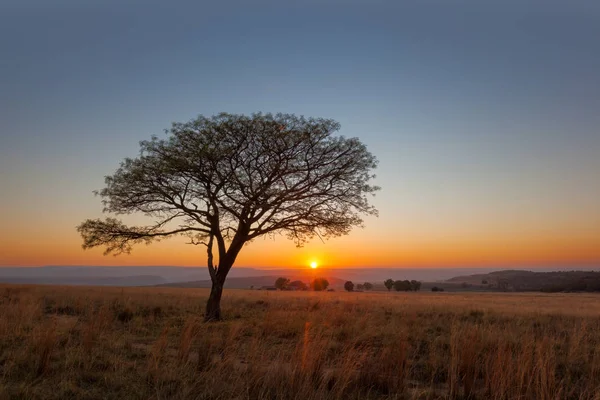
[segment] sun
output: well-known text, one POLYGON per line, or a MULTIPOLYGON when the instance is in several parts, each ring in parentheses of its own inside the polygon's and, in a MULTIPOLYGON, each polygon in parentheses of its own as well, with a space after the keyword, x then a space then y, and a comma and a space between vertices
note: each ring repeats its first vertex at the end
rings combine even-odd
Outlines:
POLYGON ((312 269, 316 269, 318 267, 318 263, 316 261, 312 261, 310 264, 310 266, 312 269))

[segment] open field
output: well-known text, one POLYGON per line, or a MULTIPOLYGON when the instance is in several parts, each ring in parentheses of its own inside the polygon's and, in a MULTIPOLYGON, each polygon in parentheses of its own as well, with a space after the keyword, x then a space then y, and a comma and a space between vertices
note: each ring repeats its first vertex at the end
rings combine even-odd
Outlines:
POLYGON ((600 296, 580 294, 401 293, 273 292, 226 290, 223 300, 224 323, 203 324, 201 318, 208 291, 203 289, 137 288, 108 288, 1 285, 0 290, 0 398, 45 399, 127 398, 140 399, 419 399, 473 398, 478 399, 600 399, 600 296))

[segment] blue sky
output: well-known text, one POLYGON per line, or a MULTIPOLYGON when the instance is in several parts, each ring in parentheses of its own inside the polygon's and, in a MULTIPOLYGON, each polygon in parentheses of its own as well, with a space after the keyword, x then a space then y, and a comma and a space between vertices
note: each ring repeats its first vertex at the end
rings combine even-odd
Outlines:
MULTIPOLYGON (((462 246, 491 246, 490 254, 502 259, 506 237, 558 244, 581 238, 563 254, 584 254, 600 262, 600 253, 589 249, 600 243, 600 212, 597 205, 600 198, 600 8, 593 2, 439 1, 387 1, 223 2, 91 1, 6 1, 0 7, 0 159, 5 245, 59 236, 63 252, 80 252, 74 227, 84 218, 99 216, 101 204, 92 194, 124 157, 136 155, 139 141, 160 133, 174 121, 186 121, 200 114, 270 112, 286 112, 337 119, 342 125, 341 134, 360 137, 380 160, 377 182, 384 189, 374 201, 382 215, 355 236, 378 252, 378 243, 404 248, 408 255, 439 243, 443 247, 460 240, 462 246)), ((12 258, 0 259, 0 264, 16 264, 27 255, 12 250, 12 258)), ((52 254, 47 262, 61 258, 52 254)))

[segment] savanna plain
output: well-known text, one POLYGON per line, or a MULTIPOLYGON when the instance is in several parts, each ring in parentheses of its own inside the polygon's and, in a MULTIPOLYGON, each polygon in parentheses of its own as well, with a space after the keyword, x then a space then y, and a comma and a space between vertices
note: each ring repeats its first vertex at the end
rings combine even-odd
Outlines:
POLYGON ((585 294, 427 293, 270 292, 243 290, 225 290, 222 305, 225 321, 203 324, 202 317, 209 290, 169 288, 115 288, 0 285, 0 398, 15 399, 600 399, 600 296, 585 294))

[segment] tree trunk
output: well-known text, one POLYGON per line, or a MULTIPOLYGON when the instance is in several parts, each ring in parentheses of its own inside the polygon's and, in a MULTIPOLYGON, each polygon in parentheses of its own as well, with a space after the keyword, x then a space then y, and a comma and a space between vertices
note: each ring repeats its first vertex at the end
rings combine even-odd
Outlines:
MULTIPOLYGON (((222 319, 220 306, 223 289, 226 278, 229 271, 233 265, 238 254, 246 240, 234 238, 227 253, 219 261, 219 265, 215 273, 211 275, 212 286, 209 298, 207 304, 204 319, 205 322, 214 321, 219 321, 222 319)), ((209 258, 209 266, 213 263, 209 258)))
POLYGON ((223 289, 223 283, 219 282, 219 279, 216 279, 212 284, 210 295, 206 306, 206 310, 204 318, 204 322, 215 321, 221 321, 221 311, 220 306, 223 289))

